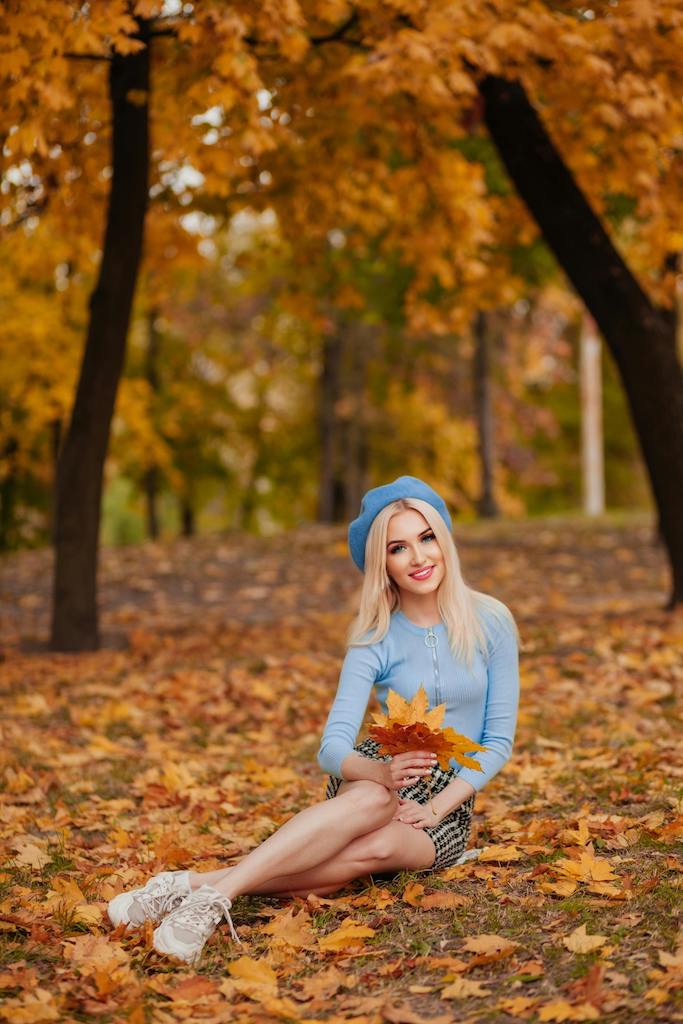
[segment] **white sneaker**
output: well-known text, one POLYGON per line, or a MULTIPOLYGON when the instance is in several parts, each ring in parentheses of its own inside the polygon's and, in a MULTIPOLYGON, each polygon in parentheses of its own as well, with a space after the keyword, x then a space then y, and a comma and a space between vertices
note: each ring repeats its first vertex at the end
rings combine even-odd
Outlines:
POLYGON ((183 899, 191 893, 189 881, 189 871, 166 871, 155 875, 142 887, 118 894, 108 903, 108 917, 115 927, 125 921, 127 930, 141 925, 148 919, 156 923, 181 903, 183 899))
POLYGON ((229 911, 233 902, 211 886, 205 884, 185 898, 179 906, 170 913, 154 931, 153 946, 157 952, 173 956, 191 963, 197 962, 201 955, 203 947, 223 917, 227 920, 233 938, 237 943, 242 944, 235 931, 229 911))

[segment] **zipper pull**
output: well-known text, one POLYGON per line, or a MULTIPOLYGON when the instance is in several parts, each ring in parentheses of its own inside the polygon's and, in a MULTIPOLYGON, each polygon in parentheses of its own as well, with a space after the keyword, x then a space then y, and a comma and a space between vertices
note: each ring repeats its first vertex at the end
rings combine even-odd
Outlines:
POLYGON ((428 647, 433 648, 437 647, 438 641, 438 636, 434 632, 432 628, 429 628, 424 638, 424 642, 428 647))

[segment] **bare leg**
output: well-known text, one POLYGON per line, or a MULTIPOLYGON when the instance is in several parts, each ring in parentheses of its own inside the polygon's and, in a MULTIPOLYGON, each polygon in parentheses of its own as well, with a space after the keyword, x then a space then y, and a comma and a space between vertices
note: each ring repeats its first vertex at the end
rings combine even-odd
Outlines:
MULTIPOLYGON (((334 892, 352 880, 377 872, 426 869, 433 863, 436 853, 433 842, 424 830, 416 830, 409 825, 396 821, 391 822, 355 839, 327 860, 301 872, 275 876, 248 889, 250 895, 267 894, 287 896, 307 895, 312 892, 322 896, 334 892)), ((211 873, 216 878, 209 882, 224 893, 229 884, 234 867, 211 873)), ((199 875, 202 879, 207 880, 207 875, 199 875)))
POLYGON ((320 802, 298 813, 236 865, 221 872, 190 873, 190 884, 195 888, 202 884, 210 884, 232 899, 242 894, 259 892, 258 887, 271 880, 286 875, 297 875, 331 859, 357 837, 362 836, 390 822, 397 806, 397 796, 375 782, 359 781, 351 784, 334 798, 320 802))

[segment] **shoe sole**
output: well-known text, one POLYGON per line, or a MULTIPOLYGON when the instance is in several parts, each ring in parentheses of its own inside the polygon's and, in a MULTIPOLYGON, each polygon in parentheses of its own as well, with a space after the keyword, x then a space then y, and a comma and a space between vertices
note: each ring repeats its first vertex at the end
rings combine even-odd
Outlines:
POLYGON ((197 963, 201 958, 202 951, 195 955, 189 958, 187 958, 172 950, 165 948, 163 944, 155 934, 153 941, 153 947, 155 951, 163 955, 176 958, 184 963, 193 965, 197 963))

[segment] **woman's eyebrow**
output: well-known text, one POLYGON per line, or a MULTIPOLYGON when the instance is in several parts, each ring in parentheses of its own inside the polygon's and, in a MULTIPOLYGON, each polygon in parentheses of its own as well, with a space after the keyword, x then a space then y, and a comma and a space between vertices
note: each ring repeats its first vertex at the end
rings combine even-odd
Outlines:
MULTIPOLYGON (((387 542, 387 546, 398 543, 405 543, 404 539, 395 539, 387 542)), ((431 527, 429 527, 423 531, 417 536, 419 537, 428 532, 432 532, 431 527)))

